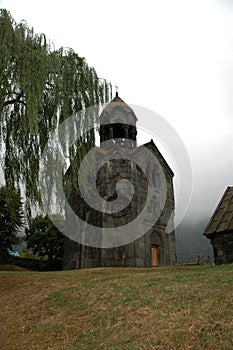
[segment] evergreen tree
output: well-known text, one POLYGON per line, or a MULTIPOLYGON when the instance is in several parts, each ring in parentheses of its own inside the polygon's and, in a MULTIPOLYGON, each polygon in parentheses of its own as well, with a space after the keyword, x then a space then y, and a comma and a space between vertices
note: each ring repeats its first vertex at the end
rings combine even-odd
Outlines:
POLYGON ((22 227, 23 225, 23 220, 24 216, 23 215, 22 204, 20 196, 18 192, 13 189, 10 189, 6 187, 0 187, 0 262, 5 262, 8 256, 8 250, 12 250, 13 245, 19 243, 19 238, 17 235, 22 227))

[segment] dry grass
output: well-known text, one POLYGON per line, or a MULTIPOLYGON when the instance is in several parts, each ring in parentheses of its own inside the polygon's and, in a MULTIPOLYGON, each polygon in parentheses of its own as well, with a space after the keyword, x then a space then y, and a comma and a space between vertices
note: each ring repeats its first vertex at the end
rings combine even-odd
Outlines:
POLYGON ((162 268, 156 269, 100 269, 39 273, 24 271, 0 271, 0 350, 6 350, 81 349, 94 350, 98 349, 117 350, 122 349, 126 350, 147 349, 170 350, 174 349, 185 350, 192 349, 233 350, 233 265, 222 266, 162 268))
POLYGON ((23 271, 27 270, 27 269, 13 265, 0 265, 0 271, 23 271))

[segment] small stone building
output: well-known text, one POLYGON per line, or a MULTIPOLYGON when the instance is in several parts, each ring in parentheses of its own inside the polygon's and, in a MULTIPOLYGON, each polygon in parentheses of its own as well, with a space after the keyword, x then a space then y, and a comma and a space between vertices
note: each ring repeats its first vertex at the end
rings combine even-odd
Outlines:
POLYGON ((214 252, 215 264, 224 264, 233 263, 233 186, 227 188, 220 201, 209 222, 204 231, 204 235, 209 239, 213 247, 214 252))
MULTIPOLYGON (((134 193, 131 202, 122 210, 109 214, 91 208, 80 195, 79 191, 71 182, 67 181, 67 200, 73 211, 84 221, 94 226, 106 228, 110 227, 117 228, 128 224, 138 216, 144 207, 148 193, 147 192, 149 184, 152 192, 152 199, 149 205, 147 216, 143 220, 142 229, 145 234, 127 244, 110 248, 102 248, 81 244, 69 238, 65 238, 64 259, 64 269, 72 269, 102 267, 145 267, 174 265, 176 261, 175 233, 173 229, 168 230, 168 225, 173 228, 174 209, 173 172, 152 140, 144 145, 154 156, 162 170, 165 180, 165 202, 160 212, 160 202, 159 197, 163 190, 161 177, 157 169, 148 162, 145 174, 139 166, 130 160, 124 159, 123 152, 125 155, 124 145, 127 139, 127 151, 130 156, 138 156, 143 149, 136 145, 137 130, 136 126, 137 118, 132 109, 117 95, 105 108, 100 117, 100 147, 95 147, 95 156, 113 154, 112 148, 114 142, 114 159, 108 159, 98 172, 96 187, 101 197, 108 202, 114 201, 116 197, 116 184, 123 179, 128 180, 133 185, 134 193), (155 224, 151 225, 158 210, 160 214, 155 224)), ((76 230, 82 230, 82 227, 77 227, 76 230)), ((69 217, 67 217, 67 225, 69 225, 69 217)))

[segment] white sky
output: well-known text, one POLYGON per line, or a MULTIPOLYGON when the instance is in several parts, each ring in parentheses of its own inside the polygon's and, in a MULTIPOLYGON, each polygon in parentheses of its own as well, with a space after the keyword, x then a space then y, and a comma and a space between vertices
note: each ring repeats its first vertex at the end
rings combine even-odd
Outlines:
POLYGON ((151 109, 167 120, 176 130, 185 143, 192 163, 194 188, 190 214, 194 219, 211 214, 226 187, 233 184, 233 154, 232 150, 233 122, 233 2, 229 0, 182 0, 146 0, 142 1, 118 0, 68 0, 64 1, 0 0, 1 7, 8 9, 17 22, 25 18, 29 26, 33 26, 36 33, 44 33, 56 47, 71 47, 81 56, 85 57, 89 65, 95 68, 99 77, 106 78, 119 87, 119 95, 126 103, 138 105, 151 109))

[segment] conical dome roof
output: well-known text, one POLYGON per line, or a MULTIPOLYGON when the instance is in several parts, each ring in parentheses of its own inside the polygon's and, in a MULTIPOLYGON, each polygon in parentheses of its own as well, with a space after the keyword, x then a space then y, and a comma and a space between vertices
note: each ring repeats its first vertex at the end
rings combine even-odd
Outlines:
POLYGON ((135 125, 137 120, 137 118, 135 114, 131 108, 118 96, 117 92, 116 95, 114 99, 109 103, 103 111, 100 116, 100 124, 111 124, 115 123, 128 124, 135 125))

